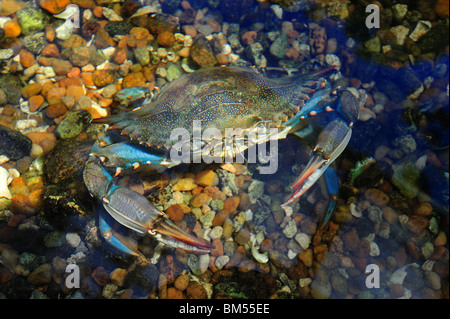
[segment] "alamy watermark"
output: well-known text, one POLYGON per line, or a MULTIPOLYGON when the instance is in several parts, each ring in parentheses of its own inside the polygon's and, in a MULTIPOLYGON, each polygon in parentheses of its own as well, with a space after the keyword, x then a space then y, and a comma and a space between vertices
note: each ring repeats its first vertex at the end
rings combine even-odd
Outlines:
POLYGON ((71 289, 76 288, 80 288, 80 270, 78 265, 74 264, 67 264, 65 272, 69 274, 68 275, 65 280, 65 284, 67 288, 71 289))
POLYGON ((371 13, 366 17, 365 24, 366 22, 366 27, 370 29, 375 28, 380 28, 380 9, 378 5, 374 4, 369 4, 366 8, 366 13, 371 13))
POLYGON ((365 284, 368 289, 376 288, 380 288, 380 270, 377 264, 368 264, 365 270, 366 278, 365 284))
POLYGON ((244 151, 248 149, 248 153, 247 163, 254 163, 269 164, 260 168, 260 174, 275 174, 278 168, 278 128, 272 128, 268 129, 263 126, 259 126, 253 129, 246 130, 239 128, 225 128, 225 137, 219 129, 211 127, 202 131, 200 120, 193 120, 192 137, 186 128, 177 128, 172 131, 170 136, 170 140, 177 141, 172 147, 170 153, 170 158, 173 163, 178 164, 183 163, 187 164, 192 163, 199 163, 203 162, 208 164, 213 163, 244 163, 244 151))

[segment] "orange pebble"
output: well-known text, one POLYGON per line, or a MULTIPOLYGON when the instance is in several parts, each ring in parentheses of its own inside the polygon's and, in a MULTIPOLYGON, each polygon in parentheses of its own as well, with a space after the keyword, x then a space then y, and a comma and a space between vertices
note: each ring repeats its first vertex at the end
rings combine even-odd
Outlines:
POLYGON ((15 214, 22 214, 27 216, 31 216, 35 214, 36 210, 34 209, 32 204, 28 197, 28 196, 21 194, 15 194, 12 199, 12 203, 10 207, 11 211, 15 214))
POLYGON ((56 33, 54 29, 51 25, 47 25, 45 29, 45 37, 48 42, 53 42, 55 38, 56 34, 56 33))
POLYGON ((34 208, 38 208, 41 206, 42 202, 42 197, 43 189, 38 189, 30 193, 29 198, 30 202, 34 208))
POLYGON ((21 28, 19 24, 16 21, 12 20, 8 20, 4 25, 4 26, 5 37, 14 37, 14 38, 20 35, 21 33, 21 28))
POLYGON ((30 111, 33 112, 37 111, 39 107, 43 104, 44 100, 45 99, 41 96, 43 95, 37 95, 30 97, 28 101, 30 111))
POLYGON ((76 77, 80 75, 81 71, 78 67, 73 67, 71 71, 67 75, 68 78, 72 78, 76 77))
POLYGON ((91 72, 84 72, 80 74, 83 81, 83 83, 87 86, 92 86, 94 85, 93 80, 93 73, 91 72))
POLYGON ((100 6, 96 6, 95 8, 94 6, 93 12, 94 16, 98 18, 101 18, 103 16, 102 11, 103 8, 100 6))
POLYGON ((20 177, 17 177, 13 178, 10 184, 10 187, 25 186, 26 186, 25 182, 23 178, 19 176, 20 177))
POLYGON ((21 63, 24 68, 27 68, 31 66, 35 63, 35 58, 33 54, 29 51, 25 49, 22 49, 19 54, 21 63))

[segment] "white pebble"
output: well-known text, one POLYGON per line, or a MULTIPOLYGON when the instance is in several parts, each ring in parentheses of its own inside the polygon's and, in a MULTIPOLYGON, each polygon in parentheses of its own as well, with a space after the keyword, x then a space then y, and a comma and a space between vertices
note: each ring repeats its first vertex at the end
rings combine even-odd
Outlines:
POLYGON ((55 73, 52 67, 50 66, 44 66, 46 67, 42 67, 41 70, 45 77, 47 78, 51 78, 55 77, 56 74, 55 73))
POLYGON ((336 70, 339 71, 341 67, 341 63, 339 57, 337 55, 333 54, 327 54, 325 57, 326 63, 329 65, 337 65, 336 70))
POLYGON ((290 220, 287 224, 285 228, 283 230, 283 234, 289 239, 293 238, 296 234, 297 232, 297 228, 296 224, 294 220, 290 220))
POLYGON ((418 41, 420 37, 421 37, 424 35, 431 29, 432 25, 430 21, 428 21, 420 20, 417 24, 415 29, 414 30, 409 36, 413 41, 418 41))
POLYGON ((9 161, 9 158, 7 156, 0 154, 0 165, 9 161))
POLYGON ((101 50, 101 51, 105 57, 110 58, 114 53, 116 49, 115 47, 108 47, 106 48, 101 50))
POLYGON ((396 35, 396 36, 397 45, 403 46, 407 36, 408 36, 410 29, 402 25, 401 25, 390 28, 392 29, 389 30, 396 35))
POLYGON ((15 129, 19 131, 23 131, 27 129, 36 127, 37 125, 37 121, 34 119, 24 119, 22 120, 17 120, 15 125, 15 129))
POLYGON ((290 249, 289 248, 287 255, 288 258, 292 260, 293 259, 297 256, 298 253, 296 253, 290 249))
POLYGON ((310 236, 304 233, 298 233, 295 235, 295 239, 301 247, 304 250, 308 249, 311 242, 311 240, 310 236))
POLYGON ((0 17, 0 28, 4 29, 2 28, 4 28, 4 24, 12 19, 9 17, 0 17))
POLYGON ((114 10, 106 7, 103 7, 102 10, 102 14, 110 21, 123 21, 123 18, 117 14, 114 10))
POLYGON ((0 167, 0 198, 5 198, 10 199, 13 197, 12 196, 8 188, 8 185, 11 180, 10 178, 10 174, 6 169, 1 166, 0 167))
POLYGON ((378 246, 375 242, 370 242, 369 249, 370 249, 369 251, 369 255, 373 257, 379 256, 380 254, 380 250, 378 246))
POLYGON ((244 219, 247 221, 251 221, 253 217, 253 213, 249 208, 245 213, 246 218, 244 219))
POLYGON ((267 263, 269 259, 268 254, 267 252, 261 253, 258 250, 256 246, 252 246, 251 253, 252 251, 252 256, 254 257, 257 262, 262 263, 267 263))
POLYGON ((65 239, 66 242, 70 247, 75 248, 80 244, 81 240, 80 236, 76 233, 67 233, 65 239))
POLYGON ((209 255, 205 254, 199 256, 199 268, 201 273, 205 273, 208 268, 209 264, 209 255))
POLYGON ((283 14, 283 10, 279 5, 275 4, 271 5, 270 7, 273 12, 277 17, 278 19, 282 20, 283 14))
POLYGON ((223 233, 223 228, 220 226, 215 226, 209 233, 209 238, 213 240, 221 237, 223 233))
POLYGON ((403 282, 405 278, 407 275, 406 268, 410 265, 407 265, 400 268, 399 268, 393 272, 389 281, 392 284, 403 284, 403 282))
POLYGON ((232 51, 230 44, 226 44, 222 46, 222 51, 221 53, 225 55, 229 55, 232 51))
POLYGON ((311 278, 300 278, 299 281, 299 286, 302 288, 306 287, 311 284, 312 280, 311 278))
POLYGON ((292 215, 293 213, 293 208, 289 206, 283 206, 282 208, 285 212, 286 217, 288 217, 292 215))
POLYGON ((221 269, 229 262, 230 258, 230 257, 226 255, 222 255, 222 256, 217 257, 215 261, 215 266, 219 269, 221 269))
POLYGON ((353 201, 349 206, 351 214, 352 214, 352 216, 359 218, 363 216, 362 212, 361 212, 356 209, 356 205, 353 201))
POLYGON ((73 34, 75 27, 71 19, 69 19, 67 20, 55 30, 56 32, 56 37, 61 40, 65 40, 69 39, 72 34, 73 34))
POLYGON ((415 163, 415 167, 420 171, 421 171, 425 168, 427 161, 427 155, 422 155, 424 156, 419 157, 419 159, 417 159, 415 163))

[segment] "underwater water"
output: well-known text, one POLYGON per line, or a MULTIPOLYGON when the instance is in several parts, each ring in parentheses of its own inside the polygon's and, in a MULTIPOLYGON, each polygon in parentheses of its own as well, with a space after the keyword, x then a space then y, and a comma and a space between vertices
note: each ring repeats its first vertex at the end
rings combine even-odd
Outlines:
MULTIPOLYGON (((449 299, 449 184, 448 177, 449 155, 449 1, 387 0, 372 4, 366 1, 308 0, 1 0, 0 5, 0 243, 0 298, 125 299, 129 298, 196 299, 449 299), (315 77, 314 89, 293 97, 293 106, 313 108, 302 115, 315 126, 302 125, 299 135, 290 134, 276 143, 277 155, 271 163, 249 161, 249 149, 243 162, 182 164, 165 170, 164 165, 123 169, 113 181, 142 195, 178 227, 214 246, 206 255, 158 244, 157 240, 121 226, 103 208, 102 178, 88 180, 98 184, 99 199, 93 198, 83 180, 83 171, 95 141, 105 133, 105 118, 130 111, 174 87, 166 99, 174 98, 173 105, 198 93, 195 82, 187 82, 180 88, 169 85, 185 74, 194 74, 195 70, 217 67, 247 67, 278 83, 291 83, 296 76, 333 67, 332 71, 315 77), (332 95, 334 107, 346 91, 357 97, 358 120, 349 120, 352 134, 347 146, 331 165, 339 182, 331 195, 329 185, 322 177, 296 201, 281 207, 293 193, 290 186, 307 165, 320 132, 342 108, 323 113, 313 107, 332 95), (133 249, 137 257, 123 252, 105 241, 112 234, 133 249), (112 230, 102 236, 99 215, 112 224, 112 230), (321 84, 327 83, 337 91, 324 96, 321 84), (263 168, 276 163, 276 173, 263 174, 263 168), (324 223, 324 218, 331 204, 333 215, 324 223)), ((143 133, 160 137, 169 134, 168 124, 177 117, 170 117, 151 124, 133 119, 126 125, 135 129, 124 134, 142 138, 143 133)), ((112 175, 125 163, 112 164, 116 152, 103 162, 112 175)), ((218 98, 208 110, 214 118, 222 104, 218 98)), ((252 103, 262 108, 271 98, 257 96, 252 103)), ((243 90, 243 97, 260 83, 255 81, 243 90)), ((164 147, 152 145, 154 154, 163 154, 164 147)), ((131 212, 131 202, 122 202, 124 211, 131 212)), ((235 116, 236 125, 244 123, 238 111, 235 116)), ((216 87, 208 82, 206 92, 214 92, 216 87)), ((144 111, 153 112, 157 102, 144 111)), ((194 106, 187 114, 197 114, 194 106)))

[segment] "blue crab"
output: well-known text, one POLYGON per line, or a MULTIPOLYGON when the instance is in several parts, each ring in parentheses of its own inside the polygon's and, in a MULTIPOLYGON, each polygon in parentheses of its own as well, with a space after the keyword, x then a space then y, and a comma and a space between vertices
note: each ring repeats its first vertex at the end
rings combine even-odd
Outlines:
MULTIPOLYGON (((186 146, 195 144, 193 122, 201 121, 203 130, 214 128, 222 133, 225 129, 239 127, 244 146, 239 148, 223 148, 224 139, 217 138, 199 142, 203 145, 215 141, 213 149, 216 154, 233 157, 241 153, 253 143, 259 145, 273 139, 285 138, 289 134, 296 134, 302 137, 309 135, 311 127, 320 124, 324 127, 317 139, 317 143, 305 168, 291 186, 293 193, 284 205, 289 205, 305 193, 321 176, 325 177, 327 188, 332 197, 323 224, 328 221, 334 209, 338 188, 337 176, 329 165, 339 156, 349 142, 353 122, 358 119, 360 100, 355 90, 332 87, 325 77, 335 70, 333 66, 323 70, 291 77, 269 78, 250 68, 238 67, 205 68, 182 76, 167 85, 155 96, 148 97, 134 109, 96 122, 109 124, 109 131, 94 145, 83 173, 85 183, 91 195, 100 200, 107 214, 100 214, 100 230, 103 237, 111 244, 125 253, 140 256, 136 244, 115 232, 114 221, 142 235, 149 235, 169 246, 199 253, 208 253, 213 247, 210 243, 182 230, 166 217, 165 213, 158 210, 142 195, 130 189, 117 185, 116 180, 123 170, 136 168, 141 165, 160 165, 169 168, 180 163, 170 158, 186 146), (180 147, 179 141, 171 139, 171 133, 179 127, 190 133, 190 138, 180 147), (275 135, 266 134, 261 138, 250 141, 251 134, 262 128, 275 130, 275 135)), ((141 99, 145 96, 143 88, 129 88, 120 92, 119 98, 128 100, 141 99)), ((195 155, 192 150, 190 160, 195 155)))

